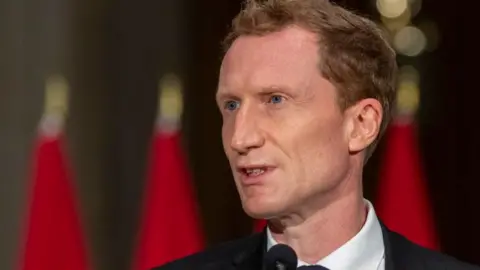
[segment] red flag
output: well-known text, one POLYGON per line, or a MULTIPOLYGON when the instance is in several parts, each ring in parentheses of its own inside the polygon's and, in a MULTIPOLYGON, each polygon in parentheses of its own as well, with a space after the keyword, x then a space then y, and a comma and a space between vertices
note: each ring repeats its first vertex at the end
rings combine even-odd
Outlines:
POLYGON ((410 240, 422 246, 433 249, 438 249, 438 241, 436 237, 436 233, 433 216, 433 210, 431 206, 426 180, 423 172, 413 123, 394 123, 390 127, 386 135, 386 150, 383 160, 383 166, 381 167, 380 182, 376 204, 376 210, 380 219, 392 230, 402 234, 410 240))
POLYGON ((38 138, 34 159, 33 177, 30 184, 32 189, 29 195, 30 203, 25 238, 21 260, 21 270, 83 270, 90 269, 87 259, 86 247, 77 210, 77 204, 71 180, 71 173, 63 152, 60 137, 56 136, 51 137, 43 134, 38 138))
POLYGON ((194 193, 191 187, 190 179, 183 154, 180 145, 180 136, 179 132, 167 133, 157 132, 154 137, 151 156, 149 177, 145 189, 142 224, 140 230, 139 244, 135 260, 134 270, 145 270, 191 254, 200 251, 204 245, 200 223, 194 193))

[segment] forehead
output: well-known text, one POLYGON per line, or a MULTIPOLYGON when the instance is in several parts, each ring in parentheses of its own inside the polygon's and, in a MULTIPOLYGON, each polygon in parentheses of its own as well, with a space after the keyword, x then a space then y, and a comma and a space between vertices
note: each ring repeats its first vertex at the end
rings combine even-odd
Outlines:
POLYGON ((291 26, 280 31, 271 33, 263 36, 241 36, 234 42, 226 54, 223 60, 220 72, 219 85, 219 92, 229 90, 261 87, 263 88, 277 85, 295 88, 307 83, 312 79, 312 76, 319 76, 318 66, 319 58, 317 40, 314 34, 297 26, 291 26))

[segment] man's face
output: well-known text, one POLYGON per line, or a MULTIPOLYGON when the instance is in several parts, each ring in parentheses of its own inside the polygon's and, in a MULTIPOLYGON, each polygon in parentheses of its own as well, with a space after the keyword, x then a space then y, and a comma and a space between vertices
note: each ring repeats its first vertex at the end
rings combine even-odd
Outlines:
POLYGON ((333 85, 321 76, 318 66, 320 60, 319 51, 315 35, 298 27, 290 27, 281 31, 262 36, 242 36, 234 42, 224 58, 220 73, 217 101, 223 117, 222 137, 224 149, 229 161, 244 210, 252 217, 261 218, 269 218, 297 211, 299 207, 317 203, 331 191, 337 188, 348 173, 349 161, 349 151, 345 117, 337 103, 337 92, 333 85))

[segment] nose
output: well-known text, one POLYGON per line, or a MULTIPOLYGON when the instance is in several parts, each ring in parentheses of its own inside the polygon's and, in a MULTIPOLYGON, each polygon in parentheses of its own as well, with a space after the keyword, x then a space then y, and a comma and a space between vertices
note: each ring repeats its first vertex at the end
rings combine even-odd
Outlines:
POLYGON ((235 119, 234 128, 231 141, 231 148, 235 151, 242 155, 247 154, 250 150, 261 147, 264 143, 265 140, 260 127, 259 122, 259 116, 255 114, 253 110, 246 107, 242 107, 236 114, 235 119))

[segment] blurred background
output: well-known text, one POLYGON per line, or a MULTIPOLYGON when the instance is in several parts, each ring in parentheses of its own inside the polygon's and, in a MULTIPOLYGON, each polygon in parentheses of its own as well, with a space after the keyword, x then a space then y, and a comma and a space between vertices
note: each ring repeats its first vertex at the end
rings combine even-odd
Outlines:
MULTIPOLYGON (((151 141, 158 109, 159 82, 165 74, 175 74, 181 82, 184 100, 181 126, 182 142, 200 214, 200 221, 208 246, 251 234, 253 221, 243 213, 221 144, 221 119, 214 101, 219 66, 222 54, 220 44, 241 4, 239 0, 190 1, 186 0, 139 1, 65 0, 0 0, 0 269, 17 269, 26 209, 28 205, 29 178, 38 125, 44 112, 46 80, 55 74, 61 74, 69 86, 68 116, 65 128, 66 148, 74 173, 74 185, 79 201, 81 222, 86 234, 86 244, 95 269, 110 270, 126 270, 130 267, 135 248, 135 239, 140 226, 143 193, 147 177, 147 167, 151 141)), ((480 42, 476 41, 477 21, 473 1, 464 1, 460 4, 441 0, 352 0, 337 2, 372 18, 390 34, 391 41, 398 53, 404 81, 400 88, 405 106, 415 111, 419 154, 431 205, 436 233, 444 252, 466 261, 480 264, 480 222, 478 215, 480 180, 478 169, 480 142, 477 137, 477 62, 475 58, 480 42)), ((367 165, 364 182, 366 198, 375 203, 386 144, 384 140, 367 165)))

